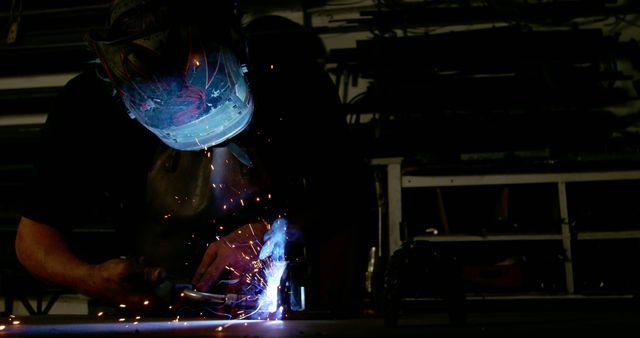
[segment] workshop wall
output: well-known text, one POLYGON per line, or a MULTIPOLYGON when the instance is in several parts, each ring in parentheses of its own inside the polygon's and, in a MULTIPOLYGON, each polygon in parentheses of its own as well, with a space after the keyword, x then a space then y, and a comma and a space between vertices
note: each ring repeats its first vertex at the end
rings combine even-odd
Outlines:
MULTIPOLYGON (((608 167, 637 169, 640 158, 640 101, 638 97, 640 73, 640 2, 628 0, 467 1, 283 0, 276 1, 244 0, 243 4, 247 21, 264 14, 282 15, 308 27, 322 39, 327 49, 325 63, 336 84, 345 107, 347 119, 362 151, 370 158, 403 157, 407 166, 418 171, 426 165, 434 173, 513 171, 525 168, 547 170, 550 162, 565 170, 608 167)), ((0 186, 0 245, 3 253, 0 268, 13 269, 12 246, 21 198, 31 173, 33 161, 38 152, 37 142, 52 99, 68 79, 90 65, 96 59, 83 42, 84 34, 91 28, 104 27, 109 0, 17 0, 0 3, 0 22, 3 28, 0 46, 0 186)), ((419 222, 424 213, 408 214, 407 222, 419 222)), ((462 203, 470 195, 465 190, 456 202, 462 203)), ((462 211, 455 216, 473 218, 462 211)), ((541 219, 551 216, 536 214, 541 219)))

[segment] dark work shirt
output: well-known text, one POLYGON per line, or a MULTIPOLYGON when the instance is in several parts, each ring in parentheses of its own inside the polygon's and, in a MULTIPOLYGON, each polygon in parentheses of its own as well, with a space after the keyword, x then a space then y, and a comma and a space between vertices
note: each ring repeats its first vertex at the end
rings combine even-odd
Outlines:
MULTIPOLYGON (((99 230, 124 230, 139 222, 142 216, 147 172, 153 155, 159 143, 153 134, 129 116, 124 108, 113 95, 113 91, 109 83, 99 77, 95 71, 90 70, 70 80, 52 105, 43 130, 40 152, 37 156, 35 179, 29 188, 23 216, 52 226, 69 235, 74 231, 99 230)), ((126 254, 132 249, 125 236, 121 242, 110 243, 110 247, 122 254, 126 254)))

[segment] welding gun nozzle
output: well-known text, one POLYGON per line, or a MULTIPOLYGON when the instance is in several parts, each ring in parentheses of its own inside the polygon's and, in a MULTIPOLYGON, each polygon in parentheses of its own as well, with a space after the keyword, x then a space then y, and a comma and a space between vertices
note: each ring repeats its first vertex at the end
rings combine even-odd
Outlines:
POLYGON ((183 296, 191 300, 201 302, 214 303, 220 305, 240 306, 249 308, 257 306, 257 297, 253 297, 245 295, 231 294, 221 295, 223 294, 215 294, 197 291, 195 290, 186 289, 182 291, 183 296))

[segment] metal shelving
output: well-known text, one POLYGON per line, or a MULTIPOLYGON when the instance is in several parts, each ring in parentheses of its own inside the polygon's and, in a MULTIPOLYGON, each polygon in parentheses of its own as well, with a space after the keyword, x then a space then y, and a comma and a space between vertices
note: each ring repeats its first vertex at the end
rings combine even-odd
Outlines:
POLYGON ((616 231, 579 231, 570 225, 571 220, 568 203, 567 185, 580 182, 593 182, 635 180, 640 180, 640 170, 581 171, 569 172, 521 173, 470 175, 403 175, 403 158, 398 157, 372 159, 371 163, 374 167, 383 168, 386 176, 385 201, 388 227, 385 234, 388 258, 402 246, 403 199, 403 190, 415 188, 458 187, 493 185, 503 185, 507 186, 527 184, 555 184, 557 191, 558 212, 561 222, 557 233, 530 233, 446 234, 413 235, 410 239, 414 241, 453 242, 460 244, 467 242, 542 241, 561 241, 564 252, 564 269, 566 285, 566 293, 571 296, 576 292, 574 277, 574 270, 571 245, 574 241, 587 240, 603 240, 640 238, 640 230, 633 229, 616 231))

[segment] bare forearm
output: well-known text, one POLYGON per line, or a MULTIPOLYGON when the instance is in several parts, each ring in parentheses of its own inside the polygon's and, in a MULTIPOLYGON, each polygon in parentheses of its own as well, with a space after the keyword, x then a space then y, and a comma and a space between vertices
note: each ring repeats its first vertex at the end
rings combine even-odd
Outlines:
POLYGON ((23 218, 19 225, 16 240, 16 253, 19 260, 34 276, 45 281, 82 292, 90 290, 92 272, 94 266, 83 262, 71 252, 63 236, 56 230, 47 225, 23 218))

